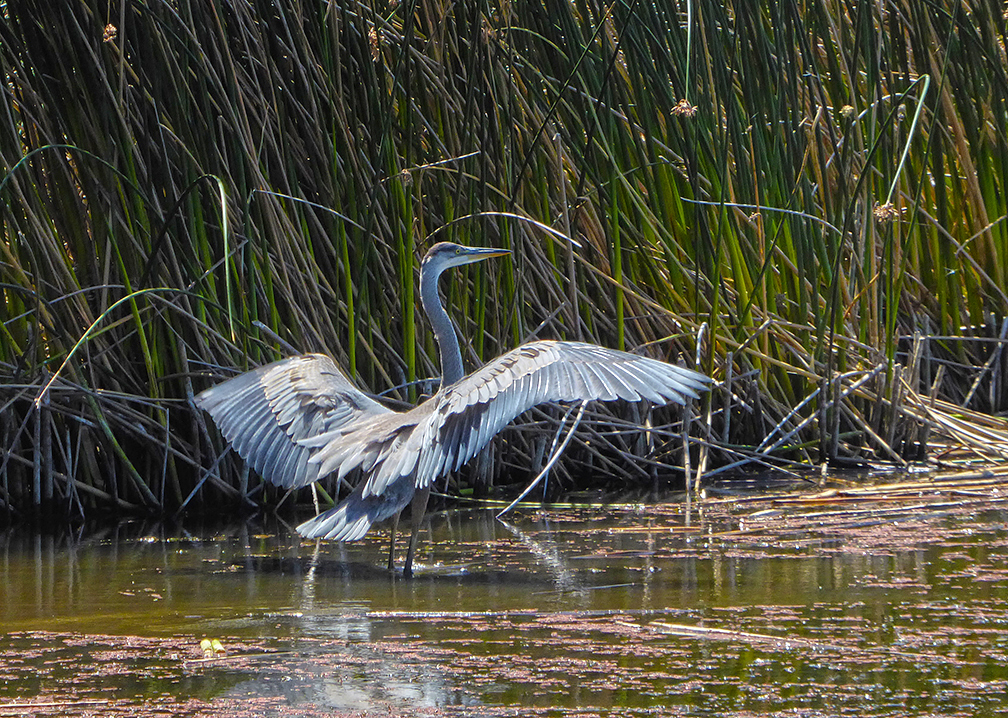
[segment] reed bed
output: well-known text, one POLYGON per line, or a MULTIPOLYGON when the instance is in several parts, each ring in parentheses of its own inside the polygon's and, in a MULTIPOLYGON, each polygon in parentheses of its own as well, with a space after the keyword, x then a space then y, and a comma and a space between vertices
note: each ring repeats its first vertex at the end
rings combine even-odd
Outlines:
MULTIPOLYGON (((991 0, 950 4, 805 2, 801 3, 387 2, 255 0, 119 2, 21 0, 0 4, 0 57, 5 87, 0 133, 0 283, 4 301, 0 337, 0 516, 10 519, 48 507, 72 516, 252 507, 278 498, 232 456, 193 406, 192 395, 221 378, 296 351, 327 351, 363 386, 397 400, 417 400, 438 374, 437 354, 413 291, 420 258, 435 240, 509 247, 514 259, 461 272, 442 284, 471 366, 531 337, 579 339, 694 363, 721 381, 682 428, 677 411, 593 407, 548 490, 550 496, 603 481, 658 487, 681 481, 685 455, 695 484, 717 471, 779 469, 816 463, 1004 461, 1008 455, 1008 198, 1008 67, 1003 6, 991 0)), ((484 495, 537 469, 561 413, 546 409, 503 437, 450 490, 484 495)))

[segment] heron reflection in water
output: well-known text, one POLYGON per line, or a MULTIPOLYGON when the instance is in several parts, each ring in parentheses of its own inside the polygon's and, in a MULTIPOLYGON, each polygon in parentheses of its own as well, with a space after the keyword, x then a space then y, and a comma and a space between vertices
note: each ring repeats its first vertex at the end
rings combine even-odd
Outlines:
POLYGON ((394 517, 388 566, 392 570, 398 514, 410 503, 412 530, 403 573, 410 577, 420 527, 433 481, 471 460, 496 434, 520 414, 540 403, 597 400, 648 400, 656 404, 683 403, 705 389, 711 380, 702 374, 664 362, 581 342, 537 341, 526 343, 500 356, 468 375, 464 373, 458 338, 438 294, 438 278, 447 269, 509 254, 507 250, 466 247, 444 241, 433 246, 422 260, 419 295, 438 342, 442 372, 440 388, 433 396, 405 413, 386 408, 354 387, 329 356, 314 354, 291 357, 232 378, 201 393, 195 403, 208 412, 239 455, 266 480, 285 488, 304 487, 335 472, 340 480, 356 468, 362 473, 357 486, 341 503, 297 527, 301 536, 346 541, 361 539, 375 522, 394 517))

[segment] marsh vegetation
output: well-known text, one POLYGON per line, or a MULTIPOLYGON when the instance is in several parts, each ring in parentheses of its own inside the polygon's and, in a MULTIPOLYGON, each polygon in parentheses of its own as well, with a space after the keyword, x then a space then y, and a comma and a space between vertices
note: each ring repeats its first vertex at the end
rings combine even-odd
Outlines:
MULTIPOLYGON (((434 240, 511 248, 515 260, 469 270, 443 286, 470 367, 531 337, 579 339, 694 363, 721 382, 682 429, 678 412, 593 407, 550 485, 551 496, 605 485, 635 491, 682 484, 684 452, 706 472, 872 462, 988 463, 1008 458, 1008 75, 1004 7, 998 3, 808 3, 378 2, 121 2, 25 0, 0 4, 0 59, 5 87, 0 126, 0 447, 0 515, 6 521, 46 506, 72 516, 252 507, 271 493, 223 445, 192 405, 193 393, 228 375, 300 350, 329 352, 362 386, 396 400, 415 400, 438 373, 437 353, 413 292, 419 259, 434 240)), ((533 413, 449 488, 449 493, 489 494, 540 464, 560 414, 533 413)))

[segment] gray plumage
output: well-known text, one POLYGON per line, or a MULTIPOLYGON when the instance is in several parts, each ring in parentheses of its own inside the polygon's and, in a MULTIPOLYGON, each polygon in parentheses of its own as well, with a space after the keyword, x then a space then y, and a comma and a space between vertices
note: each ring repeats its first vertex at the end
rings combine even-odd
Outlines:
POLYGON ((326 355, 312 354, 285 359, 231 379, 198 395, 197 405, 209 412, 235 450, 266 479, 282 487, 299 488, 334 473, 341 478, 357 469, 363 474, 355 490, 338 505, 297 527, 303 536, 353 541, 362 537, 374 522, 397 516, 410 501, 414 502, 413 532, 403 573, 410 574, 418 529, 432 481, 470 461, 506 424, 538 403, 620 399, 682 404, 708 387, 710 380, 702 374, 657 360, 578 342, 538 341, 524 344, 493 360, 468 376, 462 376, 461 354, 453 328, 437 296, 437 280, 444 269, 503 254, 497 250, 482 250, 439 242, 425 257, 421 270, 421 298, 439 342, 443 372, 441 388, 430 399, 404 413, 389 410, 355 388, 326 355))

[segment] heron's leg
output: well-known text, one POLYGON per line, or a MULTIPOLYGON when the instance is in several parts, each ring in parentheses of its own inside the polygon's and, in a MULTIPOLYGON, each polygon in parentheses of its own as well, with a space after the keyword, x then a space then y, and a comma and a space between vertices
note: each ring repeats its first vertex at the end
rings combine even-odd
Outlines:
POLYGON ((394 553, 397 529, 400 517, 398 512, 393 519, 391 530, 390 542, 388 560, 388 569, 390 572, 394 570, 394 553))
POLYGON ((416 492, 412 500, 411 509, 411 518, 412 530, 406 559, 403 572, 404 577, 412 577, 412 564, 418 539, 420 526, 425 514, 430 492, 430 485, 416 492))

